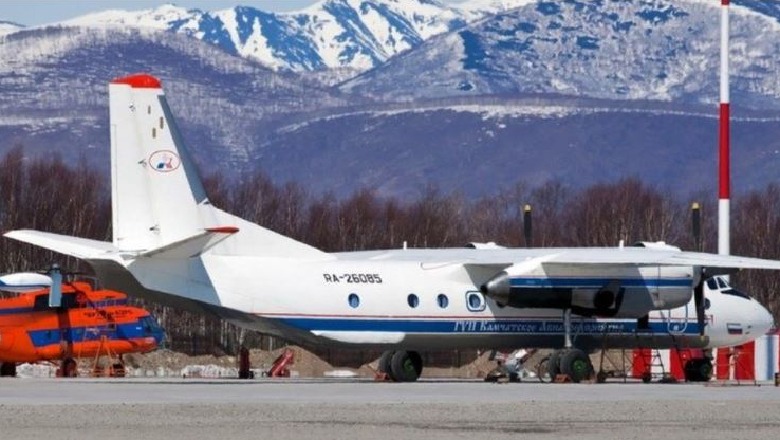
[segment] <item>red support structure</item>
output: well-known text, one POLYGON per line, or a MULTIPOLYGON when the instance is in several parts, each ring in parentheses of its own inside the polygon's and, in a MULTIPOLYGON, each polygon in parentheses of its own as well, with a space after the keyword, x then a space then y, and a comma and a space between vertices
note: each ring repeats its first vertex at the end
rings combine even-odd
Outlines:
POLYGON ((735 368, 735 378, 738 380, 755 380, 755 340, 734 348, 739 351, 739 353, 736 359, 735 368))
POLYGON ((290 371, 288 367, 294 363, 294 352, 292 349, 286 348, 282 354, 275 360, 271 368, 268 373, 268 377, 290 377, 290 371))

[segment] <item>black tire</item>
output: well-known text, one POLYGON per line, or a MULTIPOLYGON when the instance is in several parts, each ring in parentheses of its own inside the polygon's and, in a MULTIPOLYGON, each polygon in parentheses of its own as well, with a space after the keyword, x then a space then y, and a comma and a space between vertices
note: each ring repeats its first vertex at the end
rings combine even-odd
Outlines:
POLYGON ((710 380, 712 376, 712 366, 710 361, 706 359, 694 359, 686 362, 684 369, 685 379, 690 382, 706 382, 710 380))
POLYGON ((577 383, 590 378, 593 373, 593 368, 589 358, 582 350, 576 349, 571 349, 564 352, 560 359, 560 368, 562 373, 568 375, 572 382, 577 383))
POLYGON ((561 373, 561 359, 563 354, 565 350, 556 350, 552 352, 549 358, 548 366, 547 366, 551 381, 555 381, 557 375, 561 373))
POLYGON ((652 380, 652 373, 649 371, 645 371, 647 372, 643 372, 641 376, 641 379, 643 383, 650 383, 652 380))
POLYGON ((78 366, 75 360, 71 358, 67 358, 69 359, 64 360, 61 367, 62 371, 62 377, 69 378, 73 378, 78 377, 78 366))
POLYGON ((599 371, 596 376, 596 382, 599 383, 605 383, 607 379, 608 376, 606 372, 602 371, 599 371))
POLYGON ((0 377, 16 377, 16 364, 12 362, 8 362, 10 363, 0 363, 0 377))
POLYGON ((392 371, 391 361, 395 351, 390 350, 382 353, 379 359, 378 366, 378 370, 379 372, 387 374, 391 380, 395 381, 392 371))
POLYGON ((124 364, 120 363, 114 363, 112 366, 112 377, 121 378, 127 377, 126 376, 126 370, 124 364))
POLYGON ((537 378, 543 383, 549 383, 553 381, 554 377, 550 371, 550 365, 551 355, 548 354, 547 356, 543 357, 541 361, 537 364, 536 369, 537 378))
POLYGON ((419 354, 415 352, 410 352, 401 350, 394 353, 391 360, 392 377, 397 382, 415 382, 419 377, 422 370, 422 360, 419 354))

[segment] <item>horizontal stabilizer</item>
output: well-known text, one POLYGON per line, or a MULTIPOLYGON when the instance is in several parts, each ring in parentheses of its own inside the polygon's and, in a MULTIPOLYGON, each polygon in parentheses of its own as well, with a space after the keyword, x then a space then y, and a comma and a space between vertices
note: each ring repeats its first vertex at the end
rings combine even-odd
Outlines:
POLYGON ((91 259, 112 258, 109 256, 118 252, 112 243, 63 235, 31 230, 16 230, 4 234, 5 237, 19 241, 32 244, 58 253, 84 259, 91 259))
POLYGON ((200 233, 159 248, 146 252, 140 254, 139 256, 146 257, 178 259, 195 257, 205 252, 217 244, 239 231, 238 227, 230 226, 206 228, 200 233))

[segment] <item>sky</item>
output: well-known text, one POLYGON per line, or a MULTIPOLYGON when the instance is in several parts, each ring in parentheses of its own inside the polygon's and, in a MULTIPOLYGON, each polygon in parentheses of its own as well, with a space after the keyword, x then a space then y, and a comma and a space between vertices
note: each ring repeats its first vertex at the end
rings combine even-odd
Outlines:
MULTIPOLYGON (((111 1, 105 0, 0 0, 0 21, 9 21, 28 26, 32 26, 62 21, 89 13, 112 9, 138 10, 154 8, 166 3, 174 3, 179 6, 190 8, 196 8, 206 11, 211 11, 227 9, 239 5, 250 6, 260 9, 273 12, 280 12, 297 10, 317 2, 317 0, 117 0, 111 1)), ((443 0, 454 3, 463 0, 443 0)))

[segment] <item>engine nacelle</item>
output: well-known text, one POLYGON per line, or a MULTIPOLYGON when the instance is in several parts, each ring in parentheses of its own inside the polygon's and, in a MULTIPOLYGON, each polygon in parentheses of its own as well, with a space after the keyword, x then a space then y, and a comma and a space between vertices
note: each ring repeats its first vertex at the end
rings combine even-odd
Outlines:
POLYGON ((521 308, 570 309, 578 315, 633 318, 641 318, 651 311, 680 307, 688 303, 693 295, 693 278, 691 269, 661 266, 631 267, 615 265, 603 265, 598 267, 564 266, 555 265, 545 269, 541 263, 533 265, 521 262, 502 271, 482 285, 480 289, 483 294, 506 306, 521 308))
POLYGON ((27 272, 20 273, 14 273, 0 276, 0 290, 9 292, 20 293, 24 293, 50 287, 52 284, 52 278, 43 274, 27 272))

